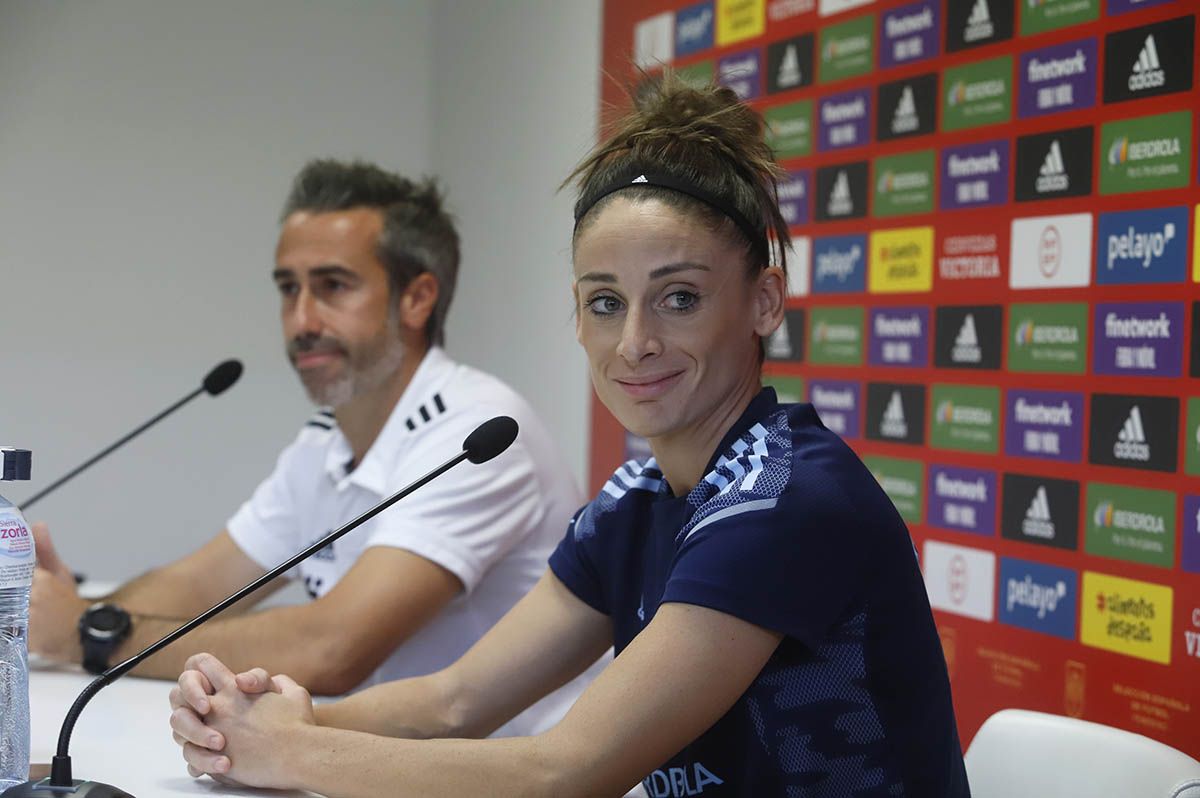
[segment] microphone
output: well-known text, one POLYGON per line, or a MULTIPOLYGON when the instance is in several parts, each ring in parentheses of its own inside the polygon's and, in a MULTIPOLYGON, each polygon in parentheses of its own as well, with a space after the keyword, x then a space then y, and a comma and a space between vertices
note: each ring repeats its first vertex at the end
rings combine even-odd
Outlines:
POLYGON ((463 444, 463 450, 444 463, 316 542, 128 659, 103 672, 83 690, 67 713, 60 731, 57 752, 52 761, 50 777, 37 781, 31 780, 11 787, 0 794, 0 798, 62 798, 65 794, 84 798, 135 798, 130 794, 105 783, 73 779, 69 749, 71 734, 80 713, 98 692, 149 657, 336 540, 465 460, 478 465, 495 458, 512 444, 518 433, 518 423, 510 417, 499 416, 486 421, 469 434, 463 444))
POLYGON ((231 359, 218 364, 204 378, 200 387, 146 422, 28 499, 18 505, 26 512, 31 506, 86 469, 201 394, 206 392, 212 396, 218 396, 236 383, 243 371, 243 366, 240 360, 231 359))

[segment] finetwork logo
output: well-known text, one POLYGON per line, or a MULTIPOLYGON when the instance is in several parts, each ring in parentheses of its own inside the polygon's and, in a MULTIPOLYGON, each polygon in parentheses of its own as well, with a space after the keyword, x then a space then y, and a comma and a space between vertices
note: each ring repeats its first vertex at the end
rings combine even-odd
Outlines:
POLYGON ((1119 432, 1113 448, 1114 456, 1120 460, 1129 460, 1143 463, 1151 461, 1151 451, 1146 439, 1142 418, 1139 406, 1133 405, 1123 427, 1119 432))
POLYGON ((924 307, 872 308, 870 322, 870 348, 869 361, 872 365, 891 366, 925 366, 928 361, 927 333, 929 320, 929 309, 924 307))
POLYGON ((937 0, 924 0, 888 11, 882 16, 879 66, 884 69, 934 56, 937 52, 936 38, 939 28, 937 0))
POLYGON ((1082 432, 1083 398, 1081 394, 1013 389, 1008 392, 1008 413, 1005 427, 1006 453, 1013 456, 1022 456, 1067 461, 1080 461, 1082 454, 1082 432))

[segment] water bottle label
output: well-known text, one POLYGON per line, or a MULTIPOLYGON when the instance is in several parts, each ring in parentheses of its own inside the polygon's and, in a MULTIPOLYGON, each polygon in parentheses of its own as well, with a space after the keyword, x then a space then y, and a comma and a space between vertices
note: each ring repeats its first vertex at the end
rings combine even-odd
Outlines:
POLYGON ((27 588, 32 584, 33 574, 36 558, 32 536, 22 516, 12 508, 2 508, 0 512, 0 589, 19 588, 27 588))

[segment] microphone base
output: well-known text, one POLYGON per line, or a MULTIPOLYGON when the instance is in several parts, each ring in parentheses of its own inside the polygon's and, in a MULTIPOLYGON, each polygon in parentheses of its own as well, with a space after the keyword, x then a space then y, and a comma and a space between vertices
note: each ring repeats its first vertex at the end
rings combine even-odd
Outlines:
POLYGON ((131 794, 108 784, 84 780, 73 780, 73 787, 62 787, 52 786, 49 778, 33 780, 13 786, 0 793, 0 798, 135 798, 131 794))

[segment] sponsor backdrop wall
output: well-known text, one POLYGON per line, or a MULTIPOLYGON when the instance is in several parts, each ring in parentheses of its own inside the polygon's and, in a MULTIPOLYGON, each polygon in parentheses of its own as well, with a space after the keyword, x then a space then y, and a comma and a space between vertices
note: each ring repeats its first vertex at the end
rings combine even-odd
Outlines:
MULTIPOLYGON (((1094 720, 1144 733, 1200 757, 1200 397, 1200 339, 1196 112, 1196 3, 1186 0, 731 0, 605 0, 602 101, 621 107, 633 65, 672 64, 691 79, 719 79, 764 112, 776 152, 789 173, 779 195, 795 239, 786 324, 768 344, 767 379, 787 401, 806 401, 861 454, 910 525, 943 641, 965 746, 988 715, 1003 707, 1022 707, 1094 720)), ((596 488, 618 463, 645 450, 596 405, 593 416, 592 483, 596 488)))

